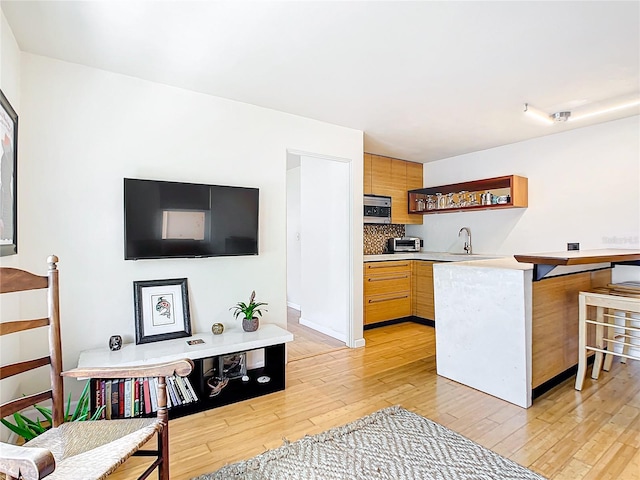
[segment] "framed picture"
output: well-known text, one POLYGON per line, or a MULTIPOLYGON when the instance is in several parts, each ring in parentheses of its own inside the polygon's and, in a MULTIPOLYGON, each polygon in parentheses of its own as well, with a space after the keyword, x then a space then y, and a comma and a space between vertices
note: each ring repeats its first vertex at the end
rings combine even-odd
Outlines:
POLYGON ((0 256, 17 254, 17 148, 18 116, 0 89, 0 141, 2 145, 0 164, 0 256))
POLYGON ((147 343, 191 336, 191 330, 187 286, 187 278, 179 279, 144 281, 134 281, 134 297, 136 344, 147 343))
POLYGON ((243 377, 247 374, 246 357, 246 352, 242 352, 233 354, 219 356, 219 374, 220 378, 226 378, 230 379, 243 377))

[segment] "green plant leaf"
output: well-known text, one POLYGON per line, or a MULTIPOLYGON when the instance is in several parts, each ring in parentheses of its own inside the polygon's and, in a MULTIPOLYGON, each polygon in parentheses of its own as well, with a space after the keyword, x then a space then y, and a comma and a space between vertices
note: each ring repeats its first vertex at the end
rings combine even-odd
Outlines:
POLYGON ((0 421, 4 425, 10 430, 19 436, 25 439, 26 442, 36 437, 37 435, 27 429, 19 427, 15 425, 4 419, 0 419, 0 421))
POLYGON ((52 425, 53 424, 52 413, 51 409, 37 405, 34 405, 34 408, 40 412, 45 418, 48 423, 52 425))
POLYGON ((102 413, 105 409, 106 408, 103 404, 93 415, 89 420, 93 421, 101 419, 100 418, 102 413))

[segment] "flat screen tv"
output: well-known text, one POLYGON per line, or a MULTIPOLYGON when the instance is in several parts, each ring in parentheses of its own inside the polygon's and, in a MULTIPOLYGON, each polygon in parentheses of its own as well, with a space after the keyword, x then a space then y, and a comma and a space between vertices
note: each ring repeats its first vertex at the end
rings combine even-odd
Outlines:
POLYGON ((169 258, 186 258, 258 254, 258 225, 259 189, 253 188, 200 184, 124 178, 124 214, 125 260, 169 258))

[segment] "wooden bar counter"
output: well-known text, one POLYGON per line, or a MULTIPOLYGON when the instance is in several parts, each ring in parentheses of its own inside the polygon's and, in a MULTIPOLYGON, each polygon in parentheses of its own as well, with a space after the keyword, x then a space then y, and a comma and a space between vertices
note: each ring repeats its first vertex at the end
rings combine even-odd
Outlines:
POLYGON ((438 374, 524 407, 529 407, 534 398, 574 374, 578 361, 578 296, 580 291, 586 291, 612 283, 612 264, 640 261, 640 251, 611 249, 518 255, 498 259, 460 262, 434 265, 437 360, 438 374))

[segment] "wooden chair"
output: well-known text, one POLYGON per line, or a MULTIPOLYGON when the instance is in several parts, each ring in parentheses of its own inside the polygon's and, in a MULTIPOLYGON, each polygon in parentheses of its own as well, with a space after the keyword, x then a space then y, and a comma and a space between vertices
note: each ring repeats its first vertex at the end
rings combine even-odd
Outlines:
POLYGON ((640 293, 618 288, 611 283, 608 288, 598 288, 591 292, 579 292, 579 300, 578 370, 576 375, 575 390, 582 390, 587 368, 587 354, 591 351, 595 352, 595 356, 591 378, 598 379, 604 361, 604 370, 608 371, 611 367, 613 356, 621 357, 625 363, 627 358, 640 360, 640 356, 633 353, 630 349, 638 349, 640 345, 640 328, 633 325, 633 315, 640 315, 640 293), (596 331, 592 342, 588 341, 588 329, 590 325, 596 331), (621 352, 615 351, 615 345, 620 348, 621 352), (595 315, 589 313, 590 309, 595 311, 595 315), (615 333, 618 329, 622 333, 615 333))
POLYGON ((0 418, 5 417, 40 402, 52 400, 53 427, 21 447, 0 442, 0 471, 10 479, 90 479, 104 479, 132 455, 155 456, 151 464, 139 478, 145 479, 157 468, 159 480, 169 480, 169 436, 165 377, 175 374, 182 376, 188 375, 193 370, 193 363, 188 359, 141 367, 76 369, 62 372, 57 256, 51 256, 47 259, 49 267, 47 276, 40 276, 14 268, 0 268, 0 294, 30 290, 47 289, 48 316, 44 318, 4 322, 0 323, 0 335, 16 336, 19 332, 35 328, 49 328, 49 351, 47 356, 0 367, 0 380, 46 365, 50 366, 51 389, 40 393, 24 396, 0 405, 0 418), (125 378, 158 377, 158 408, 157 417, 107 420, 64 422, 63 376, 82 378, 125 378), (141 450, 142 446, 157 435, 157 450, 141 450))

